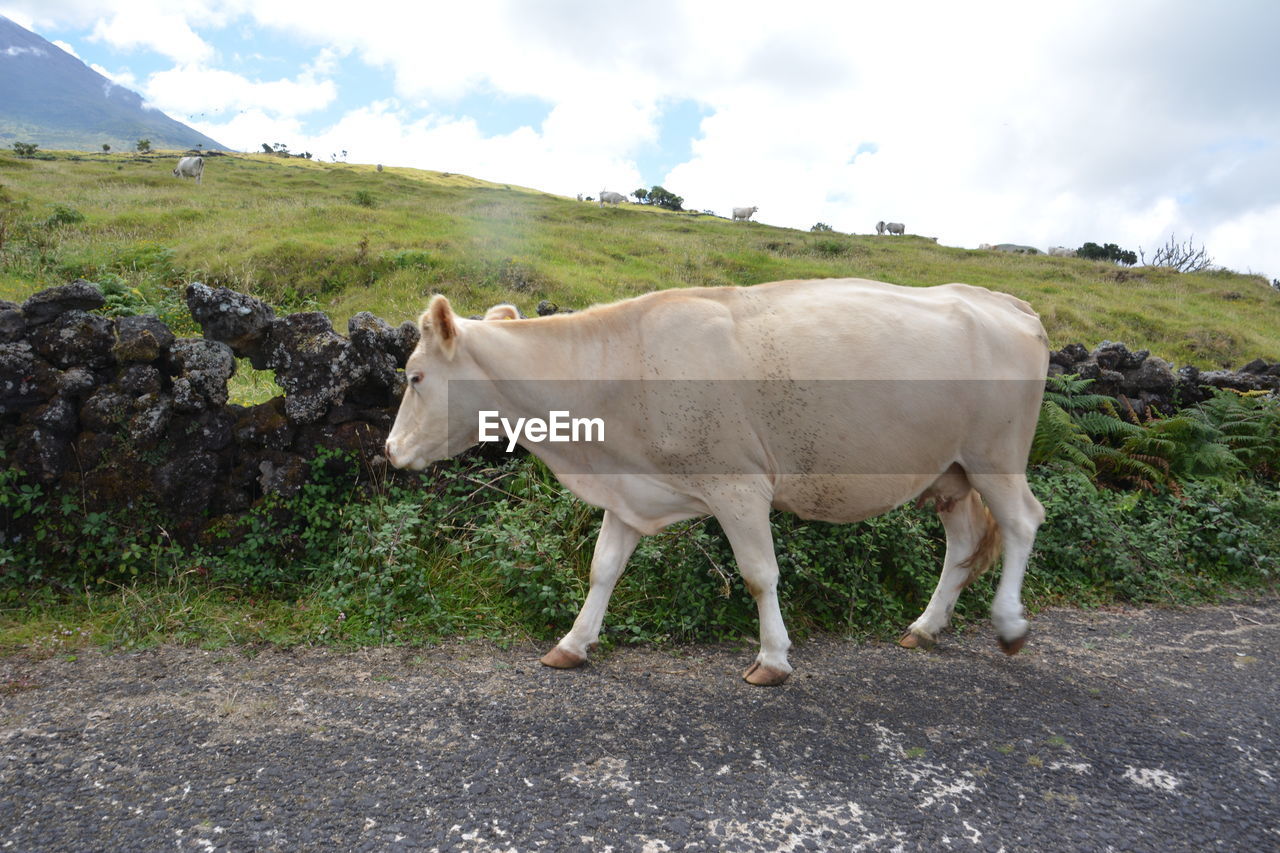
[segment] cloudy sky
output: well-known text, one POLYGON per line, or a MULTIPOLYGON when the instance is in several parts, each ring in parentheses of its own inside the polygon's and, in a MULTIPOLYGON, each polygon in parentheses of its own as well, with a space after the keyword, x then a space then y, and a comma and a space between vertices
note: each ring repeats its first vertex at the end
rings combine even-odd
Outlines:
POLYGON ((1203 244, 1218 264, 1280 278, 1280 3, 1270 0, 1073 0, 1049 4, 1018 2, 669 0, 473 0, 457 2, 174 0, 0 0, 0 13, 50 39, 162 110, 235 149, 258 150, 264 141, 321 156, 450 171, 572 196, 664 185, 694 210, 756 205, 760 222, 807 229, 820 220, 843 232, 867 233, 883 218, 956 247, 998 242, 1076 246, 1088 240, 1152 252, 1171 238, 1203 244))

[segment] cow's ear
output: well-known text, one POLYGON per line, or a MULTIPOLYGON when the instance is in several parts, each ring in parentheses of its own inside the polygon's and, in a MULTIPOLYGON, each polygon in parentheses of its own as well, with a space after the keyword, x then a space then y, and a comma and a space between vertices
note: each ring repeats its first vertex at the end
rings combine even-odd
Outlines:
POLYGON ((458 335, 458 324, 449 302, 445 296, 437 294, 432 297, 426 310, 419 319, 420 331, 424 339, 431 336, 447 359, 452 359, 457 349, 458 335))
POLYGON ((513 320, 520 319, 520 315, 518 310, 514 305, 508 304, 500 304, 494 306, 487 310, 483 318, 485 321, 502 320, 513 320))

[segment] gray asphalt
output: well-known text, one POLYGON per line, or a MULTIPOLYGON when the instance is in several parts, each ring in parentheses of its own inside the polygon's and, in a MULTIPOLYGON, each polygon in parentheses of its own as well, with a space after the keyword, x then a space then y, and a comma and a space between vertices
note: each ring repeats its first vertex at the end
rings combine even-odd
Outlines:
POLYGON ((979 850, 1256 851, 1280 849, 1280 663, 1280 602, 1266 601, 1202 609, 1040 613, 1023 654, 1003 657, 986 627, 948 636, 932 653, 830 639, 807 639, 791 652, 796 672, 782 688, 753 688, 738 679, 752 655, 747 645, 614 651, 579 671, 550 671, 535 663, 540 649, 462 643, 427 649, 211 651, 169 648, 131 654, 18 655, 0 659, 0 849, 16 850, 979 850))

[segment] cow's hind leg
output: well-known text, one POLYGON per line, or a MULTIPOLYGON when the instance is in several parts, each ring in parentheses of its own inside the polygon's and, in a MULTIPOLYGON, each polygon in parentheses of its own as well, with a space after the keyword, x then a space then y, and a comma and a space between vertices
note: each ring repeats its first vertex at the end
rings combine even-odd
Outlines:
POLYGON ((1021 591, 1024 575, 1037 531, 1044 518, 1043 507, 1031 491, 1024 474, 991 474, 977 475, 970 472, 970 482, 982 495, 999 526, 1004 544, 1001 576, 992 606, 991 616, 1001 648, 1008 654, 1016 654, 1025 642, 1029 625, 1023 614, 1021 591))
POLYGON ((779 574, 769 520, 769 502, 755 500, 753 495, 745 508, 737 506, 733 512, 716 512, 717 517, 730 543, 741 575, 757 605, 760 630, 760 651, 755 661, 744 673, 743 678, 754 685, 769 686, 783 683, 792 670, 787 658, 790 641, 780 610, 777 588, 779 574))
POLYGON ((936 497, 937 510, 946 534, 946 549, 941 576, 925 610, 910 626, 898 643, 907 648, 932 648, 941 632, 949 624, 955 604, 961 591, 988 568, 998 554, 999 540, 998 531, 978 493, 969 488, 966 482, 964 495, 958 498, 940 495, 936 497))
POLYGON ((590 588, 585 602, 571 629, 556 646, 539 659, 543 664, 556 668, 573 668, 586 663, 588 650, 597 642, 608 603, 615 585, 640 538, 640 532, 621 521, 614 513, 606 510, 593 554, 590 573, 590 588))

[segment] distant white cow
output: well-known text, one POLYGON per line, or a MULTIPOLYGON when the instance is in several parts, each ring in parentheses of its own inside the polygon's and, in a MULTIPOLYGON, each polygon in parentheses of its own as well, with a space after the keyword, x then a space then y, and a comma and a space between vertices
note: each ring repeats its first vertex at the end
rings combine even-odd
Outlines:
POLYGON ((883 221, 879 221, 876 225, 876 233, 879 235, 883 235, 885 232, 886 223, 883 221))
POLYGON ((749 221, 752 216, 759 210, 757 206, 744 208, 733 208, 732 215, 733 221, 749 221))
POLYGON ((996 249, 992 244, 986 243, 981 243, 977 248, 981 251, 988 251, 996 249))
POLYGON ((884 224, 886 231, 891 235, 905 235, 905 227, 903 223, 893 222, 889 222, 884 224))
POLYGON ((603 207, 606 203, 614 205, 622 203, 626 200, 625 196, 616 192, 608 191, 602 189, 599 196, 598 206, 603 207))
POLYGON ((1062 257, 1077 257, 1077 250, 1059 246, 1051 247, 1048 252, 1049 256, 1062 257))
POLYGON ((183 157, 173 171, 174 177, 194 177, 198 184, 202 183, 203 159, 201 156, 190 156, 188 157, 183 157))

